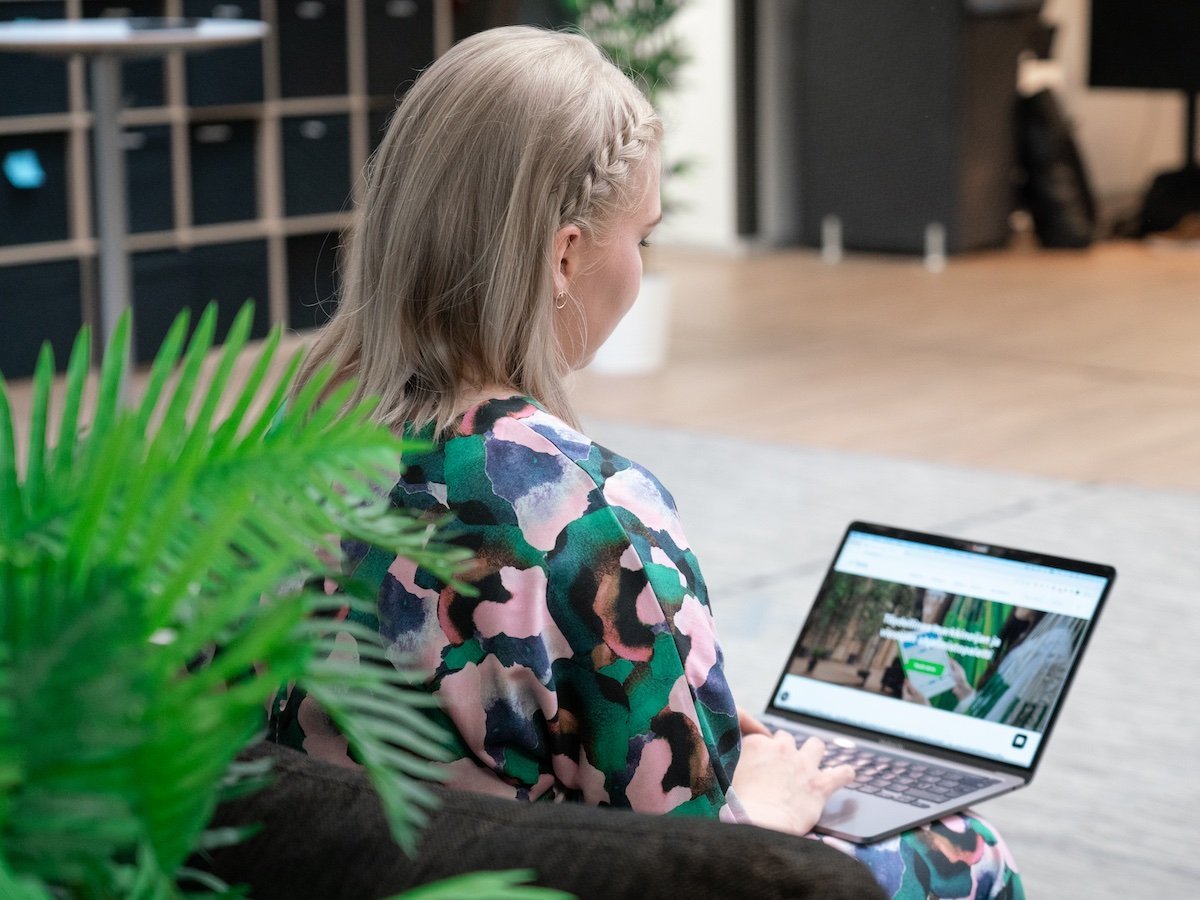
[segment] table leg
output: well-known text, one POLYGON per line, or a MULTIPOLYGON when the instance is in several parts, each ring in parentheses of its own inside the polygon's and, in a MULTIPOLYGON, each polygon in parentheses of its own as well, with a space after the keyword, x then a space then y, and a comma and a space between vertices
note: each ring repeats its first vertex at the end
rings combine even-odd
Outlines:
POLYGON ((100 334, 102 347, 107 344, 123 311, 132 305, 131 266, 125 243, 128 225, 125 159, 118 119, 121 106, 121 59, 113 54, 102 53, 92 57, 91 64, 94 169, 99 245, 100 309, 100 334))

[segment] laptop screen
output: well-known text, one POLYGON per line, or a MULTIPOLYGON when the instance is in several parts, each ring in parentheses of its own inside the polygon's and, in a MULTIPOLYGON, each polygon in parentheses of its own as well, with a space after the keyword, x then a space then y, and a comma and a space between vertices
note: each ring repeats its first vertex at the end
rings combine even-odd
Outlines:
POLYGON ((1115 572, 1109 567, 859 523, 852 524, 816 599, 773 698, 772 707, 1028 768, 1033 766, 1115 572))

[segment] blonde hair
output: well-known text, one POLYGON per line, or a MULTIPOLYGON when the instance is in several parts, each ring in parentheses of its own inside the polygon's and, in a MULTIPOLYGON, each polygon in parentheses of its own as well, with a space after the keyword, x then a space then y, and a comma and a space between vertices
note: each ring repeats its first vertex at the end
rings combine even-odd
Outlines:
POLYGON ((453 428, 463 396, 490 385, 504 385, 535 398, 551 412, 575 425, 563 382, 567 369, 554 333, 553 240, 560 227, 574 225, 602 241, 612 220, 635 209, 646 189, 645 162, 656 160, 662 125, 642 93, 584 37, 526 27, 505 27, 479 33, 455 45, 418 78, 398 107, 365 172, 363 197, 340 253, 341 295, 336 313, 318 335, 301 371, 301 385, 325 364, 333 365, 336 382, 357 377, 352 403, 367 395, 381 398, 375 417, 395 429, 433 425, 440 436, 453 428))

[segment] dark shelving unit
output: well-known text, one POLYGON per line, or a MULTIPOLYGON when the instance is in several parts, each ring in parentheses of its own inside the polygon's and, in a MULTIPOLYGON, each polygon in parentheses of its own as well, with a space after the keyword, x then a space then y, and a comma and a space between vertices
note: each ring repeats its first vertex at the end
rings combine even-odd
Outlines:
MULTIPOLYGON (((379 127, 413 78, 453 39, 455 10, 449 0, 0 0, 0 20, 141 15, 258 18, 270 25, 268 38, 256 45, 125 62, 122 125, 127 153, 137 358, 148 359, 176 311, 217 301, 224 322, 249 298, 258 302, 254 333, 263 334, 272 323, 305 329, 323 321, 330 309, 338 235, 348 224, 354 191, 379 127)), ((41 343, 49 339, 61 366, 74 334, 83 322, 95 322, 97 247, 87 70, 83 60, 0 53, 0 82, 24 87, 0 93, 0 372, 10 378, 28 376, 41 343), (11 153, 24 165, 4 167, 11 153)))

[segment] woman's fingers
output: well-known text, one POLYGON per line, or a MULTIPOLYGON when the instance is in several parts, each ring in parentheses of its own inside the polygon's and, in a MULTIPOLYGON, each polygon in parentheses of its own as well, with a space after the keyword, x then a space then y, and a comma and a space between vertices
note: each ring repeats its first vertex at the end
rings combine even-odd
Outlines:
MULTIPOLYGON (((825 743, 819 738, 811 736, 800 746, 799 751, 802 758, 814 768, 819 768, 825 753, 825 743)), ((776 734, 787 736, 787 733, 781 731, 776 734)), ((795 739, 788 736, 793 741, 795 739)))
MULTIPOLYGON (((845 786, 854 780, 856 773, 853 767, 845 764, 823 769, 821 765, 825 754, 826 744, 820 739, 814 736, 809 738, 799 747, 798 754, 803 766, 813 774, 809 783, 827 799, 837 790, 845 786)), ((776 738, 787 734, 781 731, 776 733, 776 738)), ((789 740, 794 740, 791 736, 787 736, 789 740)))
POLYGON ((853 781, 856 775, 855 769, 848 765, 841 765, 819 770, 810 783, 813 789, 821 793, 827 801, 837 790, 845 787, 853 781))
POLYGON ((800 748, 799 752, 804 762, 814 773, 810 780, 810 785, 827 799, 837 790, 845 786, 854 780, 856 774, 854 768, 848 765, 842 765, 826 768, 820 767, 826 750, 824 742, 816 737, 809 737, 800 748))
POLYGON ((826 802, 833 793, 853 780, 855 773, 851 767, 844 765, 821 769, 826 744, 813 736, 797 747, 794 735, 779 731, 769 736, 758 732, 743 736, 742 757, 734 774, 733 785, 755 824, 797 834, 806 834, 819 819, 826 802))

